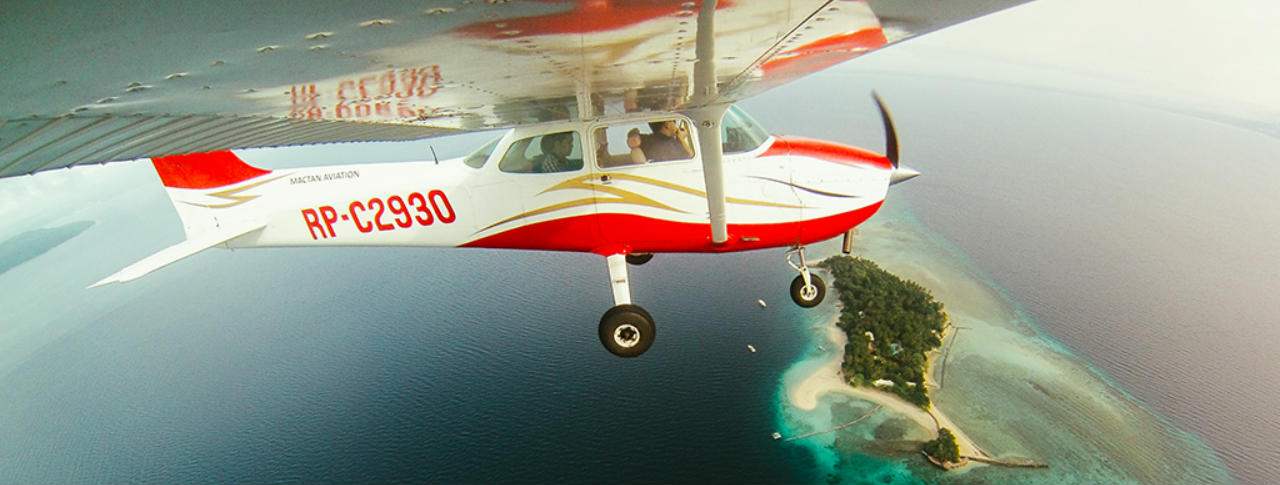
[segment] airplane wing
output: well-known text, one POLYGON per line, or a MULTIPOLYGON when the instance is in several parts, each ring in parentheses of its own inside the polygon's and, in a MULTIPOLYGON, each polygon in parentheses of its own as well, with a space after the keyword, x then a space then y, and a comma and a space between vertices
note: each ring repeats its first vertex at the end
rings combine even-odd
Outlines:
POLYGON ((160 0, 122 2, 10 0, 0 21, 0 178, 79 165, 218 150, 336 142, 401 140, 643 109, 685 109, 737 100, 906 38, 1022 3, 1027 0, 790 0, 719 0, 715 7, 715 77, 719 90, 714 98, 693 96, 699 2, 686 0, 508 0, 366 3, 301 1, 235 2, 160 0))

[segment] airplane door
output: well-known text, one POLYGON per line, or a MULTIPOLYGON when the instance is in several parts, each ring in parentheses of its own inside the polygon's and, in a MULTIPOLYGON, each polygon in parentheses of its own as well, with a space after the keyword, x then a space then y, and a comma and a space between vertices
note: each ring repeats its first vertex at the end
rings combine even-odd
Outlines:
POLYGON ((700 160, 696 155, 696 139, 688 132, 689 122, 681 116, 648 122, 621 122, 592 129, 592 145, 595 149, 594 198, 600 232, 608 243, 628 246, 640 252, 687 250, 692 244, 701 244, 707 233, 706 202, 700 160), (668 121, 673 122, 675 128, 659 126, 668 121), (661 138, 654 133, 675 135, 661 138))

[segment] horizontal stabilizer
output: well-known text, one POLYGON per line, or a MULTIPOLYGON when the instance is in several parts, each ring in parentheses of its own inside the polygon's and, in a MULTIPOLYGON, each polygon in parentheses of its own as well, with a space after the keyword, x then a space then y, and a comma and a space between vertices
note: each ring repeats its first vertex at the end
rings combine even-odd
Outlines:
POLYGON ((221 230, 190 239, 164 249, 105 278, 89 287, 93 288, 115 282, 124 282, 136 279, 163 267, 209 248, 226 242, 237 237, 262 229, 266 224, 259 223, 252 225, 247 225, 239 229, 221 230))

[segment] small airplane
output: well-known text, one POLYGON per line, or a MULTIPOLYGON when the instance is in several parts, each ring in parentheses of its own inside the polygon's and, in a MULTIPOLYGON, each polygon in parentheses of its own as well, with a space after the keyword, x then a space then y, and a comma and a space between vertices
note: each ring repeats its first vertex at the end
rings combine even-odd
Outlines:
POLYGON ((619 357, 639 357, 655 343, 656 320, 631 298, 627 266, 643 264, 658 253, 716 253, 786 247, 785 260, 797 273, 789 288, 794 303, 809 308, 823 301, 826 284, 806 265, 805 246, 844 234, 847 253, 853 228, 877 212, 890 186, 920 174, 899 162, 896 130, 882 100, 873 94, 887 136, 883 154, 826 141, 771 135, 732 102, 900 40, 1018 3, 973 1, 931 16, 892 2, 828 1, 809 2, 621 0, 551 1, 492 2, 426 9, 400 5, 329 31, 309 32, 319 20, 344 21, 356 13, 312 12, 304 1, 245 28, 249 34, 281 41, 250 49, 261 39, 223 35, 235 8, 163 3, 146 9, 175 9, 174 16, 111 11, 97 2, 70 2, 77 10, 58 18, 61 3, 24 26, 0 29, 1 54, 31 48, 11 70, 22 83, 5 91, 0 116, 0 178, 92 163, 150 158, 184 226, 186 239, 91 285, 130 281, 208 248, 351 246, 469 247, 590 252, 604 257, 614 300, 597 325, 602 346, 619 357), (246 164, 231 149, 343 141, 410 139, 507 127, 507 131, 460 159, 271 170, 246 164), (87 38, 34 46, 13 36, 59 23, 93 22, 97 14, 116 18, 163 19, 170 24, 87 29, 87 38), (37 73, 41 67, 67 65, 69 55, 88 44, 133 40, 146 55, 114 54, 44 81, 37 73), (130 62, 155 78, 137 82, 118 64, 130 62))

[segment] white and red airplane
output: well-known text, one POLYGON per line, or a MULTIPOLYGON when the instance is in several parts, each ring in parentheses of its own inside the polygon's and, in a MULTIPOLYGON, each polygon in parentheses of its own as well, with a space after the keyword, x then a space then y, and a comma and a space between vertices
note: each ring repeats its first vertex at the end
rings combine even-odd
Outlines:
POLYGON ((626 267, 665 252, 726 252, 781 247, 798 274, 790 285, 793 300, 804 307, 821 302, 826 286, 805 264, 804 246, 845 234, 878 211, 890 185, 919 174, 898 163, 896 135, 890 117, 876 96, 887 138, 885 155, 830 142, 770 135, 731 102, 902 39, 1020 2, 959 2, 942 12, 913 12, 891 2, 835 1, 545 1, 394 7, 377 12, 312 12, 307 3, 274 2, 251 21, 237 16, 250 9, 164 2, 133 14, 94 2, 27 6, 28 24, 0 29, 4 54, 28 47, 12 70, 19 85, 6 89, 0 122, 0 177, 92 163, 150 158, 184 225, 187 238, 92 285, 129 281, 210 247, 435 246, 591 252, 605 257, 614 301, 597 327, 602 344, 619 357, 639 356, 655 342, 654 318, 631 299, 626 267), (342 141, 408 139, 505 127, 508 131, 462 159, 272 170, 244 164, 230 149, 342 141), (46 22, 111 24, 78 38, 33 45, 22 29, 40 28, 46 22), (37 76, 40 67, 63 66, 86 51, 99 54, 81 69, 37 76), (315 30, 319 18, 340 24, 330 30, 315 30), (882 25, 884 15, 903 21, 882 25))

